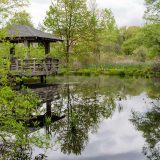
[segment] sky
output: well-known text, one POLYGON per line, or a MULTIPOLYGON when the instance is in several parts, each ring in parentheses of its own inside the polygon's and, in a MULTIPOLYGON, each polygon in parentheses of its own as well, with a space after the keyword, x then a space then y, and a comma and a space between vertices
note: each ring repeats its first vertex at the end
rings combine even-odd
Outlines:
MULTIPOLYGON (((134 25, 132 26, 143 25, 144 23, 143 16, 145 9, 144 0, 97 0, 97 1, 99 8, 110 8, 112 11, 115 17, 117 23, 119 27, 124 26, 129 26, 134 25)), ((51 0, 30 0, 30 5, 28 9, 27 9, 29 13, 31 13, 33 23, 37 28, 38 24, 42 23, 47 11, 48 10, 51 3, 51 0)))

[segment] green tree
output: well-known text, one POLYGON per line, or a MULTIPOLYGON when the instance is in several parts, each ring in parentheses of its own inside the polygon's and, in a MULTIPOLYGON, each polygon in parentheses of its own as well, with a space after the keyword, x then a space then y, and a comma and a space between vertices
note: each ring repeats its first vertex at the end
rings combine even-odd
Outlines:
POLYGON ((88 47, 90 48, 90 52, 92 52, 97 60, 98 60, 100 55, 99 56, 100 48, 100 36, 99 32, 100 34, 99 20, 100 10, 99 12, 98 7, 96 1, 97 0, 90 0, 89 3, 89 14, 88 21, 89 23, 87 29, 87 35, 85 41, 86 45, 88 42, 88 47))
POLYGON ((115 19, 111 10, 112 9, 109 9, 105 8, 107 9, 102 10, 101 16, 102 14, 102 19, 100 23, 101 28, 102 26, 103 31, 103 35, 105 35, 106 41, 111 42, 116 42, 117 40, 117 32, 118 30, 115 19))
POLYGON ((148 24, 150 25, 146 25, 143 27, 130 27, 126 29, 123 31, 123 35, 121 35, 121 39, 123 50, 125 54, 129 55, 133 54, 134 50, 136 53, 137 49, 141 46, 144 46, 148 51, 145 53, 151 58, 152 58, 160 54, 160 49, 159 51, 160 45, 160 38, 159 40, 160 32, 160 25, 158 24, 148 24))
POLYGON ((127 40, 131 38, 134 38, 135 37, 138 32, 139 34, 139 32, 141 29, 141 27, 137 26, 131 26, 127 27, 124 33, 125 40, 127 40))
POLYGON ((44 21, 44 25, 46 26, 48 30, 52 31, 59 36, 63 37, 65 41, 65 47, 64 47, 66 55, 66 61, 68 64, 69 60, 69 55, 72 51, 74 46, 78 39, 84 35, 85 29, 87 22, 87 18, 86 18, 88 14, 86 3, 86 0, 78 0, 80 1, 72 0, 54 0, 48 12, 44 21))
POLYGON ((102 41, 101 41, 103 49, 105 50, 103 51, 109 52, 113 52, 120 53, 121 48, 120 47, 118 43, 118 34, 119 36, 118 28, 116 24, 116 22, 113 14, 111 10, 106 8, 107 9, 105 9, 101 11, 101 15, 100 22, 101 32, 100 36, 102 37, 102 41))
POLYGON ((83 39, 82 43, 77 45, 77 47, 80 51, 82 53, 90 53, 90 60, 94 58, 94 62, 98 63, 100 62, 101 52, 102 51, 109 46, 111 46, 113 49, 115 46, 115 44, 117 40, 117 36, 118 30, 116 24, 115 19, 113 15, 111 10, 106 8, 106 9, 101 10, 103 9, 98 8, 98 6, 96 2, 96 0, 90 0, 88 6, 89 15, 88 20, 88 25, 85 39, 83 39))
POLYGON ((33 26, 33 23, 32 23, 30 14, 25 11, 21 11, 23 12, 18 12, 13 15, 14 16, 10 18, 12 19, 9 19, 8 23, 7 21, 7 26, 18 25, 24 25, 33 26))
POLYGON ((153 57, 157 56, 158 55, 159 57, 160 53, 160 24, 149 24, 151 25, 147 25, 143 28, 142 33, 143 31, 143 42, 146 47, 150 49, 150 56, 153 57))
POLYGON ((143 45, 144 37, 142 30, 142 28, 133 26, 130 26, 130 27, 122 29, 121 32, 122 30, 121 38, 122 46, 123 50, 126 55, 132 55, 134 50, 135 50, 142 45, 143 45))
POLYGON ((144 17, 147 21, 155 23, 159 23, 160 21, 160 1, 158 0, 145 0, 145 2, 147 9, 145 13, 144 17))

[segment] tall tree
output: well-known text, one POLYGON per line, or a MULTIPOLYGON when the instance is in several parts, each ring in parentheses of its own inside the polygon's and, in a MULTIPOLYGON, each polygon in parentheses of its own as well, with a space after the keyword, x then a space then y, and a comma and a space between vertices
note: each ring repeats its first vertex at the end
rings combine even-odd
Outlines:
POLYGON ((101 25, 105 28, 106 28, 111 31, 115 29, 117 29, 117 27, 115 19, 111 10, 111 9, 104 8, 106 9, 102 10, 102 20, 101 25))
POLYGON ((107 9, 99 9, 98 4, 97 6, 96 0, 90 0, 89 3, 90 18, 89 25, 90 26, 88 32, 89 34, 88 39, 90 39, 91 47, 92 51, 95 55, 96 56, 96 60, 100 60, 100 53, 102 46, 104 46, 107 44, 105 43, 116 41, 117 37, 118 29, 117 30, 116 22, 113 15, 111 10, 106 8, 107 9))
POLYGON ((145 13, 144 17, 147 21, 156 23, 160 23, 160 0, 145 0, 145 3, 147 7, 147 9, 145 13))
POLYGON ((30 14, 25 11, 21 11, 23 12, 18 12, 14 14, 12 18, 7 22, 7 26, 18 25, 24 25, 33 26, 31 19, 31 18, 30 14))
POLYGON ((48 12, 44 21, 44 25, 48 28, 48 30, 52 31, 58 35, 59 36, 63 37, 65 40, 65 45, 66 59, 67 65, 69 62, 69 55, 77 40, 83 35, 87 21, 86 16, 87 18, 88 13, 87 9, 86 0, 77 0, 79 1, 73 0, 53 0, 48 12))
POLYGON ((96 59, 98 54, 98 56, 99 56, 100 36, 99 38, 100 34, 99 35, 100 31, 99 21, 100 17, 100 12, 98 8, 98 6, 96 0, 90 0, 89 3, 89 9, 90 13, 89 20, 88 35, 88 40, 90 41, 91 45, 91 51, 94 52, 92 53, 96 55, 96 59))
POLYGON ((102 29, 102 37, 104 38, 104 42, 107 43, 113 43, 117 42, 118 34, 118 27, 117 27, 115 19, 113 14, 111 10, 112 9, 107 9, 107 8, 103 10, 102 11, 101 16, 101 20, 100 25, 102 29))
POLYGON ((143 41, 144 45, 148 48, 150 48, 151 53, 149 53, 153 55, 152 57, 156 56, 160 56, 160 24, 149 24, 151 25, 146 25, 143 29, 143 34, 144 32, 143 36, 144 34, 143 41))

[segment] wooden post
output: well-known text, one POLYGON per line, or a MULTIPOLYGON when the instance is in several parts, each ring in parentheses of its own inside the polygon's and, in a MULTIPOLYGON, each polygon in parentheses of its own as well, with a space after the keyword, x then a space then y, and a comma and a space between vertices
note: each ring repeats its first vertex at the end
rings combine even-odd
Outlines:
POLYGON ((36 72, 36 60, 37 59, 33 58, 33 72, 36 72))
POLYGON ((44 83, 46 83, 46 74, 44 77, 44 83))
POLYGON ((45 54, 49 54, 50 52, 50 42, 46 42, 44 43, 45 49, 45 54))
POLYGON ((40 82, 43 83, 44 83, 44 78, 42 74, 40 77, 40 82))
POLYGON ((40 78, 40 82, 43 83, 41 84, 46 83, 46 75, 41 75, 40 78))
POLYGON ((15 51, 15 46, 14 43, 10 49, 10 60, 12 61, 14 59, 15 51))
POLYGON ((26 58, 28 59, 30 55, 30 42, 26 40, 24 41, 24 45, 27 49, 27 51, 26 58))
POLYGON ((12 46, 10 49, 10 55, 15 55, 15 46, 12 46))

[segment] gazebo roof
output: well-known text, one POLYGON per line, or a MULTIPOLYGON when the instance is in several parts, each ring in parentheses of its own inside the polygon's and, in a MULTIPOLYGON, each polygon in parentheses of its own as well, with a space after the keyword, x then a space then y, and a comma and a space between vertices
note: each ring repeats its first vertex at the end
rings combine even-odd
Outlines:
POLYGON ((6 39, 13 43, 20 43, 26 41, 26 40, 30 42, 52 42, 63 41, 63 39, 56 37, 54 35, 47 33, 44 32, 36 29, 32 27, 24 25, 15 25, 17 26, 13 26, 8 30, 8 34, 6 38, 6 39))

